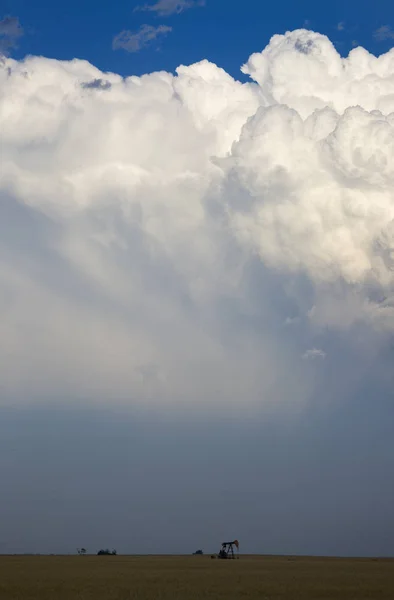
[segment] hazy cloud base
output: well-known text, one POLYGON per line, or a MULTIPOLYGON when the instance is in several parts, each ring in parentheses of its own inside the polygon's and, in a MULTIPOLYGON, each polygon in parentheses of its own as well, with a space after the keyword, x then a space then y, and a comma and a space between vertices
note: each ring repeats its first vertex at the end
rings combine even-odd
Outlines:
MULTIPOLYGON (((345 398, 365 374, 379 370, 393 331, 394 205, 394 50, 378 58, 357 47, 343 60, 326 37, 303 29, 274 37, 263 52, 252 55, 242 69, 252 80, 244 85, 210 62, 178 67, 176 75, 162 72, 127 78, 101 72, 85 61, 64 62, 32 56, 21 62, 6 58, 0 70, 2 151, 0 178, 0 245, 1 325, 0 370, 3 404, 58 398, 156 406, 234 406, 243 410, 265 404, 298 405, 314 397, 336 367, 342 376, 340 392, 345 398)), ((381 378, 391 386, 390 368, 381 378)))

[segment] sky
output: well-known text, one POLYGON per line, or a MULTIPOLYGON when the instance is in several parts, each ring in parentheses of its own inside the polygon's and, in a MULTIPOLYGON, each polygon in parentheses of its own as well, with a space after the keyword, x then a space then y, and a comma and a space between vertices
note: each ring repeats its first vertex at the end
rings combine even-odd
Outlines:
POLYGON ((373 4, 367 0, 334 0, 328 3, 321 3, 310 0, 295 2, 288 0, 269 3, 252 0, 245 0, 241 3, 224 0, 178 0, 113 2, 108 0, 97 2, 93 0, 70 0, 66 3, 54 3, 47 0, 0 0, 0 14, 18 17, 25 34, 18 40, 14 55, 17 59, 29 54, 64 60, 76 58, 87 60, 103 71, 111 71, 125 76, 142 74, 162 70, 173 72, 181 64, 190 64, 206 59, 220 66, 234 77, 244 79, 239 68, 252 53, 261 51, 273 35, 306 26, 328 36, 342 54, 346 56, 354 44, 360 45, 377 55, 391 48, 394 32, 394 8, 390 0, 376 0, 373 4), (140 37, 142 45, 146 39, 147 46, 136 52, 113 48, 114 39, 123 31, 140 37), (157 37, 149 42, 141 30, 145 25, 155 29, 168 27, 171 31, 157 32, 157 37), (135 10, 150 6, 154 10, 135 10))
POLYGON ((394 8, 390 2, 274 3, 177 0, 119 3, 70 2, 60 6, 41 1, 1 0, 0 5, 0 475, 1 552, 75 553, 81 546, 93 553, 108 546, 122 553, 185 553, 218 551, 222 541, 239 538, 242 553, 394 556, 394 444, 393 440, 394 274, 394 8))

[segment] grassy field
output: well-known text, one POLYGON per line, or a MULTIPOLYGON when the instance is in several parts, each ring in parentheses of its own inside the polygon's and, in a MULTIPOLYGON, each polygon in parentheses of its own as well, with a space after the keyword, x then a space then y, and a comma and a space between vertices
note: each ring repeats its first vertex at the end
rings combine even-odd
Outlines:
POLYGON ((273 557, 243 557, 234 561, 211 560, 209 556, 171 557, 92 557, 88 556, 62 557, 4 557, 0 558, 0 600, 152 600, 202 600, 206 599, 303 600, 394 600, 394 560, 376 559, 340 559, 273 557))

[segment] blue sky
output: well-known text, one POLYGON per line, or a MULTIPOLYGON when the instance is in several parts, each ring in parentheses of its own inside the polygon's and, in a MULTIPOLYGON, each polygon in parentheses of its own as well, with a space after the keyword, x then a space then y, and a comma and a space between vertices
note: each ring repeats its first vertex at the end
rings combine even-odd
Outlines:
MULTIPOLYGON (((391 26, 394 26, 394 4, 388 0, 351 0, 320 3, 313 0, 270 2, 247 0, 240 2, 225 0, 207 0, 204 6, 187 7, 178 14, 160 15, 155 11, 133 10, 144 2, 115 2, 107 0, 70 0, 66 3, 54 3, 47 0, 6 0, 1 3, 2 16, 11 15, 19 18, 25 34, 18 41, 18 47, 12 51, 16 59, 31 54, 68 60, 75 57, 87 60, 102 70, 128 75, 137 75, 162 69, 172 71, 180 64, 190 64, 205 58, 217 64, 237 78, 243 78, 239 68, 252 52, 262 51, 272 35, 305 26, 328 36, 336 45, 341 54, 346 55, 356 42, 375 54, 380 54, 388 50, 392 42, 391 26), (173 28, 136 53, 112 47, 114 37, 122 31, 138 32, 144 24, 156 28, 161 26, 173 28), (384 28, 379 37, 384 39, 376 39, 375 31, 384 28)), ((154 6, 158 1, 151 0, 147 3, 154 6)))

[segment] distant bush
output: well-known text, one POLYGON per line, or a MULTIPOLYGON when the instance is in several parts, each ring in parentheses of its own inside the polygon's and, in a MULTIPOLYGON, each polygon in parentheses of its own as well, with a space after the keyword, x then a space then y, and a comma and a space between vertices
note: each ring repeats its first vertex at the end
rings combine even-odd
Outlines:
POLYGON ((107 549, 100 549, 97 554, 98 556, 107 555, 117 555, 117 554, 116 550, 109 551, 111 550, 107 549))
POLYGON ((203 551, 200 549, 196 551, 195 550, 194 555, 203 555, 203 551))

